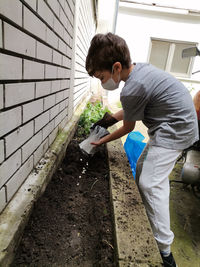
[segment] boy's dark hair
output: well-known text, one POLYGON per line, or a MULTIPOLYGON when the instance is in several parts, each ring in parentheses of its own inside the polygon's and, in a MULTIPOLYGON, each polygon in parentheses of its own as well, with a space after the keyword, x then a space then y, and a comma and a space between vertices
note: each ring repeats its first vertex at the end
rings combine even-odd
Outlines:
POLYGON ((105 70, 112 71, 112 67, 115 62, 120 62, 122 66, 122 68, 129 68, 131 64, 131 61, 129 49, 124 39, 120 37, 117 35, 110 33, 106 33, 108 34, 99 34, 95 35, 91 41, 90 47, 86 59, 86 69, 89 75, 93 76, 96 71, 100 71, 105 70))

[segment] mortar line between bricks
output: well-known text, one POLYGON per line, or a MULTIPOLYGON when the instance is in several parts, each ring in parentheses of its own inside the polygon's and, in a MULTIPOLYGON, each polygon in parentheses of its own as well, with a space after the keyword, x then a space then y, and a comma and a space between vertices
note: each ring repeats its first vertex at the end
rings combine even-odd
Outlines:
POLYGON ((0 53, 13 56, 23 59, 29 60, 33 62, 51 65, 57 67, 64 68, 62 69, 70 70, 70 68, 68 67, 62 66, 55 63, 51 62, 36 58, 15 52, 14 52, 10 50, 0 48, 0 53))

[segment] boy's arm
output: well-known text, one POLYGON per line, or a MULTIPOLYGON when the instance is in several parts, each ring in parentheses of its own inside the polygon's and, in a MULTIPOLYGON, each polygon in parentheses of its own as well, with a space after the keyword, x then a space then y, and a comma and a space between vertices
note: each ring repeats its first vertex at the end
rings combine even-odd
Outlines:
POLYGON ((93 142, 90 144, 96 145, 100 145, 117 139, 127 134, 133 130, 135 126, 135 122, 125 121, 123 121, 123 126, 118 129, 112 133, 108 135, 107 135, 99 140, 95 142, 93 142))

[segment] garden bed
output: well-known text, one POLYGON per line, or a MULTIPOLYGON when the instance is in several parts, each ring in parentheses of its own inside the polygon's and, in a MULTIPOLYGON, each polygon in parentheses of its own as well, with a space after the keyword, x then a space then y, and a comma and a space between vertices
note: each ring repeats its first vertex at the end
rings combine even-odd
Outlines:
POLYGON ((45 192, 35 205, 28 224, 25 229, 23 236, 14 260, 12 266, 80 266, 84 267, 97 266, 116 266, 114 260, 114 253, 113 230, 111 217, 109 185, 109 170, 107 156, 107 152, 105 146, 101 146, 99 151, 92 158, 82 154, 79 148, 80 138, 75 136, 68 146, 65 157, 60 167, 54 175, 45 192))

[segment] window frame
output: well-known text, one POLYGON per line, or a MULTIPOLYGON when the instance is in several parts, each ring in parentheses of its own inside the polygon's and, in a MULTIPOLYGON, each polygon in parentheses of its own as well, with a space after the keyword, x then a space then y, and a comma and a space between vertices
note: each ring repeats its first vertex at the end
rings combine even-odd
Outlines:
POLYGON ((193 46, 198 46, 198 42, 183 41, 181 40, 167 39, 152 37, 150 37, 149 48, 147 59, 147 62, 152 63, 148 60, 150 60, 152 49, 152 41, 156 41, 165 42, 169 44, 169 49, 167 58, 166 62, 166 66, 164 70, 165 71, 166 71, 177 77, 186 78, 191 78, 193 66, 194 64, 194 57, 191 57, 190 60, 187 73, 182 73, 172 72, 170 71, 172 64, 174 56, 174 52, 175 50, 176 44, 183 44, 193 46))

